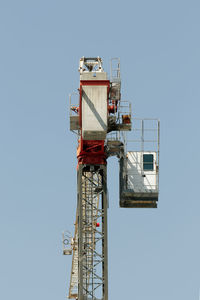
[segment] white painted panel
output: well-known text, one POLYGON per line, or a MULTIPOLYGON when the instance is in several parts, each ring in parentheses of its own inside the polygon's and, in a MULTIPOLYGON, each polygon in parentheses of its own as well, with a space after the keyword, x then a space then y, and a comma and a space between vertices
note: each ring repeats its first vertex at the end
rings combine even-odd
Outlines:
POLYGON ((82 86, 82 131, 83 139, 94 140, 100 140, 106 138, 107 130, 107 113, 108 115, 107 108, 107 86, 82 86))
POLYGON ((127 152, 127 188, 135 191, 136 192, 147 192, 156 191, 158 187, 157 186, 157 176, 158 176, 156 168, 156 152, 142 152, 137 151, 133 152, 127 152), (152 170, 148 170, 144 171, 143 168, 143 154, 153 154, 154 159, 153 166, 153 172, 152 170))
POLYGON ((81 75, 80 73, 80 80, 107 80, 107 73, 105 72, 88 72, 84 71, 81 75))

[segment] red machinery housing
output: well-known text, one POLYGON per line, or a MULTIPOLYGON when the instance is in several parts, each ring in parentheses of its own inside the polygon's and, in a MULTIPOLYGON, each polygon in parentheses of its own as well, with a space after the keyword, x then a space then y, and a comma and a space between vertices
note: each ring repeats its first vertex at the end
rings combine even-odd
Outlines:
MULTIPOLYGON (((106 73, 100 71, 100 77, 98 72, 94 78, 92 75, 92 80, 80 80, 80 91, 79 114, 79 124, 81 131, 81 135, 77 151, 78 164, 89 164, 93 165, 98 164, 106 164, 106 154, 104 149, 104 145, 107 132, 108 123, 109 105, 108 99, 109 99, 110 84, 110 80, 101 80, 98 78, 106 77, 106 73)), ((88 76, 93 74, 87 72, 81 75, 83 78, 88 76)))

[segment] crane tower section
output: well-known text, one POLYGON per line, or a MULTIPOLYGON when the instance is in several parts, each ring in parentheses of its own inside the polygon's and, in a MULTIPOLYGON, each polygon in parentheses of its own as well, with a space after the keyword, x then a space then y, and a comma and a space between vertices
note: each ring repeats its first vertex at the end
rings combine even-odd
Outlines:
POLYGON ((120 62, 118 58, 111 60, 111 72, 109 80, 102 66, 102 61, 100 57, 90 58, 82 57, 79 64, 80 80, 79 92, 70 95, 70 130, 76 133, 78 137, 77 158, 78 162, 77 169, 77 207, 74 238, 67 233, 63 234, 63 254, 73 254, 69 292, 68 298, 82 300, 108 300, 108 269, 107 236, 107 209, 108 205, 107 194, 107 158, 116 155, 119 159, 119 183, 120 207, 157 207, 158 193, 159 147, 159 121, 152 120, 152 128, 146 128, 147 119, 139 121, 140 127, 136 128, 137 120, 132 121, 131 108, 130 102, 121 100, 120 62), (129 149, 126 133, 131 131, 132 127, 135 134, 139 134, 139 148, 132 144, 133 148, 129 149), (146 138, 146 132, 151 134, 151 139, 146 138), (75 97, 76 102, 72 103, 75 97))

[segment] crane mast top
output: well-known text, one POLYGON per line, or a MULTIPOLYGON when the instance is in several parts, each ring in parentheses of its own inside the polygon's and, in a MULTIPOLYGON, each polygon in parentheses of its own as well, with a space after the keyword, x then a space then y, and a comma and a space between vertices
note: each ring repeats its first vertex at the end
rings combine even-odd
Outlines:
POLYGON ((116 155, 119 159, 119 185, 120 207, 137 207, 156 208, 158 199, 159 147, 159 121, 155 119, 132 119, 131 104, 127 101, 121 100, 120 60, 116 58, 111 60, 110 80, 102 65, 102 59, 98 57, 82 57, 79 64, 80 80, 79 92, 70 95, 70 130, 76 133, 78 137, 77 158, 78 162, 77 171, 77 207, 74 237, 65 232, 63 236, 63 254, 73 254, 69 294, 69 299, 88 300, 108 300, 108 273, 107 248, 107 158, 116 155), (126 134, 132 130, 136 139, 129 140, 126 134))

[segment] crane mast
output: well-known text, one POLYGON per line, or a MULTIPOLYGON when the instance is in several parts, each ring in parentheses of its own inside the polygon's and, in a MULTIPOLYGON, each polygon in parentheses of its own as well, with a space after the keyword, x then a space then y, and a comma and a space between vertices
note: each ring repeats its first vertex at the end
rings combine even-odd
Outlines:
MULTIPOLYGON (((68 232, 63 232, 63 254, 72 254, 72 262, 69 292, 68 298, 82 300, 108 300, 108 262, 107 217, 108 200, 107 193, 107 157, 114 156, 119 157, 120 173, 120 207, 157 207, 158 193, 158 174, 159 154, 159 147, 154 151, 146 150, 144 142, 144 120, 142 120, 141 134, 142 146, 141 151, 127 152, 127 141, 124 133, 132 129, 131 106, 127 101, 121 101, 120 60, 115 58, 111 62, 111 72, 110 79, 107 78, 107 73, 103 70, 101 57, 90 58, 82 57, 79 64, 80 84, 77 104, 72 104, 72 95, 70 95, 70 130, 76 133, 78 137, 77 158, 78 162, 77 169, 77 206, 74 237, 68 232)), ((159 144, 159 121, 156 126, 151 129, 157 133, 157 139, 152 142, 159 144)))
POLYGON ((79 276, 78 281, 78 299, 108 299, 107 283, 108 279, 107 268, 107 198, 106 175, 106 166, 102 165, 84 165, 86 166, 80 165, 78 172, 78 189, 80 192, 78 196, 78 236, 79 234, 78 249, 79 263, 78 272, 79 276))
POLYGON ((107 296, 107 282, 108 278, 107 263, 107 198, 106 175, 106 166, 98 165, 94 167, 89 165, 85 166, 81 165, 78 169, 77 174, 77 189, 79 192, 77 202, 77 214, 75 226, 75 232, 72 245, 73 251, 71 275, 69 293, 69 299, 84 299, 88 294, 88 299, 94 299, 95 294, 104 295, 104 298, 100 297, 99 299, 108 299, 107 296))

